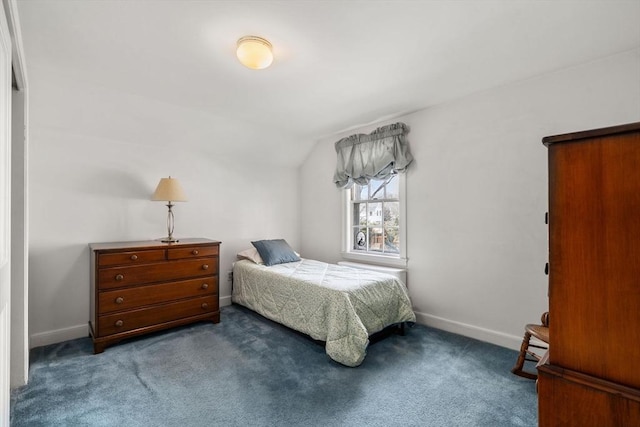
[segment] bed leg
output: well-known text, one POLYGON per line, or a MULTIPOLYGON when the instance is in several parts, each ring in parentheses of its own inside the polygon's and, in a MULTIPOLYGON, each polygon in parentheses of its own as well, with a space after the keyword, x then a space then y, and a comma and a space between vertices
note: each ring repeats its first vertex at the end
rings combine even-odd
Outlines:
POLYGON ((399 324, 399 333, 401 336, 405 336, 405 326, 406 322, 403 322, 399 324))

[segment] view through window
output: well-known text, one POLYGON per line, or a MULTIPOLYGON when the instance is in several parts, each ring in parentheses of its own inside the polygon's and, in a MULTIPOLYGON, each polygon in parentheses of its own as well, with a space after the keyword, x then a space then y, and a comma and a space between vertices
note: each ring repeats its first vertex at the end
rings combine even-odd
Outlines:
POLYGON ((385 180, 371 180, 368 185, 362 185, 354 184, 351 191, 351 252, 382 254, 398 257, 400 255, 400 203, 399 176, 396 174, 385 180))

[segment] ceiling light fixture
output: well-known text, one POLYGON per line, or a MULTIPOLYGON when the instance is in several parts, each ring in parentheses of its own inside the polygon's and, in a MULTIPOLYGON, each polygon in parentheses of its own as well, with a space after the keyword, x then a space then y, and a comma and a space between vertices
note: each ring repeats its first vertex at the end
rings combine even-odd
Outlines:
POLYGON ((272 45, 268 40, 257 36, 244 36, 237 41, 237 56, 240 62, 247 67, 253 69, 264 69, 271 65, 273 60, 272 45))

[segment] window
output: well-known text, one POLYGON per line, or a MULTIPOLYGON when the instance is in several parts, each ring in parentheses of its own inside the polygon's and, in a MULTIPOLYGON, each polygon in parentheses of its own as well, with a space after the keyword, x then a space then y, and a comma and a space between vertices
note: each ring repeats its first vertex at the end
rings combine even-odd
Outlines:
POLYGON ((404 212, 405 198, 405 174, 395 174, 384 180, 371 180, 368 185, 354 184, 345 191, 345 198, 344 257, 359 260, 363 260, 396 266, 404 266, 406 262, 405 256, 406 240, 404 212))
POLYGON ((405 135, 410 129, 403 123, 399 122, 378 128, 369 134, 355 134, 335 142, 337 161, 334 182, 338 188, 344 189, 342 243, 344 258, 401 267, 406 267, 406 210, 405 171, 413 159, 405 135))

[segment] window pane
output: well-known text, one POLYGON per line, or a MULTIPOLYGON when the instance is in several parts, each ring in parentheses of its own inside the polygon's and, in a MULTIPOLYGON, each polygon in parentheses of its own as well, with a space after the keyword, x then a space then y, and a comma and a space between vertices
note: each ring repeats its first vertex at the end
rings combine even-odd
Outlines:
POLYGON ((368 223, 370 227, 373 226, 381 226, 383 221, 382 208, 382 203, 369 203, 367 206, 368 223))
POLYGON ((399 202, 386 202, 384 205, 384 217, 385 239, 385 252, 398 254, 400 246, 399 235, 399 202))
POLYGON ((369 184, 371 191, 370 199, 373 200, 383 199, 384 197, 384 182, 386 181, 376 180, 371 180, 369 184))
POLYGON ((400 242, 398 227, 389 227, 385 226, 385 243, 384 252, 390 253, 399 254, 400 242))
POLYGON ((367 200, 368 196, 368 186, 362 186, 357 184, 353 184, 353 188, 351 193, 352 195, 352 200, 367 200))
POLYGON ((366 226, 367 218, 367 209, 366 211, 367 203, 354 203, 353 208, 353 221, 352 226, 356 227, 359 226, 366 226))
POLYGON ((367 245, 366 238, 367 240, 366 231, 366 227, 355 227, 354 230, 353 250, 361 250, 366 251, 367 245))
POLYGON ((380 227, 374 227, 369 229, 369 251, 382 252, 384 244, 383 233, 383 229, 380 227))
POLYGON ((399 180, 398 175, 394 175, 393 177, 386 186, 386 194, 385 198, 388 199, 399 199, 399 180))
POLYGON ((399 202, 384 202, 384 219, 385 227, 390 226, 395 226, 395 227, 399 226, 399 202))

